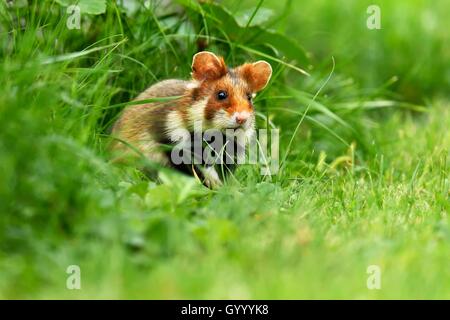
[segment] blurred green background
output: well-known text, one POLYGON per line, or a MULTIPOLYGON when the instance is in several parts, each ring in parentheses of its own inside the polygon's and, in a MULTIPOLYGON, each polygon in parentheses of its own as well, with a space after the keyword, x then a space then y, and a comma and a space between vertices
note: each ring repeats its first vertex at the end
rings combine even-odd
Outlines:
POLYGON ((449 245, 450 183, 449 179, 450 115, 449 107, 450 57, 448 23, 449 1, 322 1, 156 1, 18 1, 0 3, 0 298, 74 299, 87 298, 219 299, 236 298, 288 299, 313 298, 387 299, 394 298, 450 298, 449 245), (211 191, 198 184, 195 179, 162 169, 159 181, 151 181, 134 168, 112 165, 108 155, 109 128, 128 102, 148 86, 164 78, 189 78, 192 55, 203 49, 222 54, 230 65, 262 59, 271 62, 274 72, 270 85, 255 99, 259 127, 280 129, 280 172, 273 176, 260 176, 258 166, 242 166, 220 191, 211 191), (78 265, 81 270, 81 290, 67 290, 67 266, 78 265), (366 284, 370 264, 381 267, 381 290, 369 290, 366 284), (381 30, 367 29, 368 6, 374 4, 381 8, 381 30), (80 29, 69 29, 67 6, 76 2, 81 6, 80 29))
MULTIPOLYGON (((394 76, 397 80, 388 89, 401 95, 402 99, 412 102, 423 103, 429 96, 437 94, 447 94, 450 83, 449 62, 450 56, 448 25, 448 2, 444 1, 348 1, 328 1, 320 0, 299 2, 263 1, 277 13, 287 11, 286 17, 278 28, 285 34, 290 36, 307 49, 312 61, 312 68, 319 66, 331 56, 335 57, 337 64, 336 71, 345 75, 365 89, 378 89, 391 82, 394 76), (367 20, 371 14, 366 11, 370 5, 376 5, 380 8, 381 30, 367 29, 367 20)), ((230 7, 236 6, 250 8, 259 1, 230 1, 230 7)))

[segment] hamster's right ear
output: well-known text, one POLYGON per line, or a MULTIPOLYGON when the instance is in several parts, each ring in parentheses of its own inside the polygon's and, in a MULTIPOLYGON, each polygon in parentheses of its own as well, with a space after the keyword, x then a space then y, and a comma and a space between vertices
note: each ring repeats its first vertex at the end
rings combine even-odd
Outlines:
POLYGON ((193 56, 192 69, 192 78, 198 81, 218 79, 219 78, 226 74, 227 70, 226 66, 222 57, 219 57, 212 53, 207 51, 203 51, 198 53, 193 56))

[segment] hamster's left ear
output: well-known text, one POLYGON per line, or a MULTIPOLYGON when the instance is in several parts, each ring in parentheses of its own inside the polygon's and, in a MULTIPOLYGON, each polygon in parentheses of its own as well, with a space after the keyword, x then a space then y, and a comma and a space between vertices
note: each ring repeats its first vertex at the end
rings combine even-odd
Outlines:
POLYGON ((247 81, 251 88, 252 92, 257 92, 265 88, 269 81, 271 77, 272 73, 272 68, 270 64, 265 61, 261 60, 254 63, 242 65, 242 74, 243 78, 247 81))

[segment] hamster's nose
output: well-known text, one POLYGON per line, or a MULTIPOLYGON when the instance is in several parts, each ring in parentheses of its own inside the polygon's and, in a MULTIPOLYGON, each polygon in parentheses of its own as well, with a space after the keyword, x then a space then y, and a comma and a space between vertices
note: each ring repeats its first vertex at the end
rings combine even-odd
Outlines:
POLYGON ((240 125, 244 124, 247 121, 248 117, 248 116, 247 116, 240 115, 236 116, 236 123, 240 125))

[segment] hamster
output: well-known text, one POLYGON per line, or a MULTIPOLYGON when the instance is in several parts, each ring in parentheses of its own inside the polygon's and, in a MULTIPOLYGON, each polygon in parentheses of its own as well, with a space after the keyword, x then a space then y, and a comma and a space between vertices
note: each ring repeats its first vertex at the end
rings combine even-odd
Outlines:
POLYGON ((223 58, 210 52, 204 51, 194 54, 191 69, 192 81, 173 79, 165 80, 153 85, 140 94, 135 100, 142 100, 178 96, 176 99, 162 102, 156 102, 127 106, 112 128, 112 136, 116 138, 112 146, 114 153, 120 157, 127 155, 136 154, 131 145, 150 161, 166 166, 173 167, 199 177, 208 188, 216 188, 222 185, 223 178, 214 164, 196 163, 187 163, 182 166, 173 159, 173 152, 163 146, 174 146, 181 143, 180 132, 187 132, 192 136, 196 124, 200 124, 203 130, 215 130, 224 134, 230 130, 238 131, 245 136, 244 146, 255 133, 255 111, 252 99, 257 91, 261 91, 268 83, 272 74, 272 69, 269 63, 263 60, 252 63, 246 63, 234 68, 227 68, 223 58))

